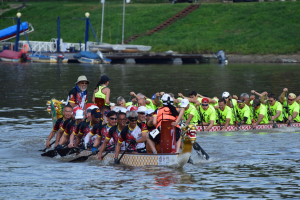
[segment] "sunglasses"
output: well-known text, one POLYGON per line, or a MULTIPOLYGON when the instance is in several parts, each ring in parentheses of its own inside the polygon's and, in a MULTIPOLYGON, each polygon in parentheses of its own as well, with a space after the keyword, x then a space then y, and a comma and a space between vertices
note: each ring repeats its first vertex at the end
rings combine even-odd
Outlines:
POLYGON ((82 82, 79 84, 86 84, 87 86, 88 82, 82 82))
POLYGON ((147 114, 147 116, 153 116, 153 114, 147 114))
POLYGON ((241 100, 237 100, 238 103, 243 103, 245 102, 241 100))
POLYGON ((117 118, 112 118, 112 117, 109 119, 113 120, 117 120, 117 118))
POLYGON ((137 118, 128 118, 130 122, 133 122, 137 121, 137 118))
POLYGON ((208 106, 210 104, 202 104, 202 106, 208 106))
POLYGON ((141 112, 140 112, 137 114, 145 115, 145 113, 141 112))
POLYGON ((288 99, 288 101, 293 101, 295 99, 288 99))
POLYGON ((271 103, 275 101, 276 100, 267 100, 271 103))

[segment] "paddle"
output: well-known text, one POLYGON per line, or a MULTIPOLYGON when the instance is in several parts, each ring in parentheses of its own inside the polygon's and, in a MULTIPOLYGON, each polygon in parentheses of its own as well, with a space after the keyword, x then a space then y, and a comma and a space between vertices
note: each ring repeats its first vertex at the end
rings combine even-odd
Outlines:
POLYGON ((71 148, 68 147, 66 148, 57 149, 57 153, 62 157, 66 156, 68 153, 68 155, 74 153, 79 152, 80 149, 76 147, 73 147, 71 148), (70 152, 73 151, 72 153, 70 152))
MULTIPOLYGON (((56 156, 58 154, 57 151, 59 149, 55 149, 48 151, 40 155, 43 156, 51 157, 51 158, 56 156)), ((67 144, 62 147, 64 147, 68 145, 68 142, 67 144)))
POLYGON ((120 161, 129 148, 131 146, 130 142, 129 144, 124 151, 120 157, 117 162, 119 165, 120 161))
MULTIPOLYGON (((269 100, 268 99, 266 94, 266 98, 268 107, 271 117, 273 117, 272 112, 270 108, 269 100)), ((273 128, 278 128, 278 127, 274 120, 273 121, 273 128)))
POLYGON ((202 154, 204 159, 208 160, 210 157, 199 144, 195 141, 194 146, 193 144, 193 148, 198 152, 196 153, 200 153, 197 151, 201 151, 201 155, 202 154))
POLYGON ((219 110, 217 108, 217 112, 219 120, 220 130, 222 130, 222 128, 221 123, 219 110))
MULTIPOLYGON (((45 151, 49 148, 46 148, 42 150, 38 150, 41 151, 45 152, 45 151)), ((55 142, 57 141, 53 141, 50 145, 50 148, 55 142)))
POLYGON ((232 102, 232 99, 230 99, 232 106, 234 114, 237 127, 238 131, 240 128, 240 124, 238 123, 235 111, 234 106, 232 102))
MULTIPOLYGON (((289 112, 289 108, 288 99, 288 95, 286 91, 286 95, 287 107, 288 119, 290 115, 289 112)), ((289 120, 288 125, 290 128, 291 124, 290 120, 289 119, 288 122, 289 120)))
POLYGON ((203 119, 203 117, 200 106, 202 105, 199 106, 200 122, 202 127, 202 129, 203 133, 204 132, 203 119))
MULTIPOLYGON (((255 113, 254 102, 253 104, 253 116, 252 123, 255 123, 255 113)), ((253 129, 256 129, 254 126, 253 129)), ((254 100, 253 99, 253 101, 254 101, 254 100)))
MULTIPOLYGON (((98 150, 97 149, 96 154, 94 153, 89 154, 91 155, 86 156, 82 156, 77 158, 70 161, 68 162, 83 162, 87 160, 90 156, 95 155, 100 151, 98 150)), ((101 157, 102 159, 109 153, 113 150, 113 148, 109 150, 101 157)), ((106 148, 108 148, 112 146, 113 146, 115 145, 111 145, 106 148)))

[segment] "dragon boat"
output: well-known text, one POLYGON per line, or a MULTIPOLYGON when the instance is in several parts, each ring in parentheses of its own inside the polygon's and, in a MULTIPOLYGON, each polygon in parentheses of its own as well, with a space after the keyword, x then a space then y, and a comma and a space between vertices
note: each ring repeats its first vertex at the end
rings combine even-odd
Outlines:
MULTIPOLYGON (((182 167, 188 162, 192 152, 193 146, 196 140, 196 125, 189 125, 182 128, 182 136, 183 144, 182 149, 180 153, 171 153, 175 151, 175 128, 172 127, 170 121, 166 122, 166 123, 162 122, 162 127, 164 127, 162 136, 161 141, 160 152, 166 152, 164 153, 153 154, 151 153, 128 153, 123 151, 124 155, 121 158, 121 151, 119 155, 120 163, 125 165, 132 166, 165 166, 178 167, 182 167)), ((90 156, 92 152, 87 150, 83 150, 80 154, 76 155, 79 157, 82 156, 88 156, 92 159, 97 160, 98 158, 98 154, 96 155, 90 156)), ((115 157, 115 153, 113 152, 108 154, 103 158, 103 162, 113 162, 115 157)), ((105 155, 105 152, 102 153, 105 155)))

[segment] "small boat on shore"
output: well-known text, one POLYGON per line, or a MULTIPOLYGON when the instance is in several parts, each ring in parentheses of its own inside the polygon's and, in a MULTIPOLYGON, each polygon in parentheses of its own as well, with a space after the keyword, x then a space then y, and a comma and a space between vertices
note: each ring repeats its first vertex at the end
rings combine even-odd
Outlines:
POLYGON ((97 52, 98 50, 102 52, 114 52, 131 53, 135 53, 143 51, 147 51, 151 50, 152 47, 151 46, 137 45, 126 45, 128 44, 120 45, 102 44, 100 45, 91 45, 89 46, 89 50, 93 52, 97 52))
POLYGON ((4 51, 0 52, 0 59, 1 61, 12 62, 25 62, 29 60, 29 61, 31 60, 30 57, 25 54, 27 53, 18 52, 10 50, 2 50, 4 51))
POLYGON ((86 51, 80 51, 80 52, 75 54, 73 57, 79 61, 81 63, 98 64, 109 64, 111 61, 112 60, 107 58, 101 53, 103 52, 97 51, 97 54, 92 52, 86 51))
POLYGON ((36 52, 34 53, 36 54, 30 55, 28 56, 31 58, 32 62, 47 63, 66 63, 68 62, 68 58, 60 54, 61 55, 54 55, 52 56, 44 55, 39 52, 40 53, 36 52))
MULTIPOLYGON (((0 41, 5 41, 13 38, 16 37, 17 31, 17 25, 14 25, 7 28, 0 30, 0 41)), ((34 31, 34 29, 31 24, 27 22, 22 22, 20 28, 20 35, 24 35, 24 31, 28 34, 34 31)))

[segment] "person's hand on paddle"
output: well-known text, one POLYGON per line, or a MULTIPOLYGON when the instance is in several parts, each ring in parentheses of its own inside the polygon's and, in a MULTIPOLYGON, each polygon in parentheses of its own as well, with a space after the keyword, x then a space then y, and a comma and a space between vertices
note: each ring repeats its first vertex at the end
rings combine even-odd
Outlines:
POLYGON ((136 96, 136 94, 134 92, 130 92, 131 97, 132 96, 136 96))
POLYGON ((68 145, 69 148, 73 148, 74 147, 74 143, 71 143, 71 141, 68 145))
POLYGON ((251 90, 251 93, 254 94, 257 92, 255 90, 251 90))
POLYGON ((271 116, 271 119, 272 121, 275 120, 275 116, 271 116))
POLYGON ((119 164, 120 163, 118 158, 114 158, 114 164, 119 164))
POLYGON ((166 92, 160 92, 160 96, 163 96, 165 93, 166 92))
POLYGON ((98 153, 98 148, 97 147, 93 147, 92 150, 92 154, 95 155, 98 153))
POLYGON ((131 145, 135 146, 136 144, 137 143, 135 139, 131 139, 130 142, 131 145))
POLYGON ((284 92, 288 92, 288 88, 284 88, 283 90, 284 92))
POLYGON ((171 126, 176 127, 178 124, 179 123, 173 122, 172 121, 171 126))
POLYGON ((252 125, 253 129, 256 128, 257 124, 258 123, 253 123, 252 125))
POLYGON ((61 149, 62 147, 63 146, 58 144, 55 148, 55 150, 61 149))
POLYGON ((51 147, 50 143, 51 142, 47 140, 46 144, 46 148, 50 148, 51 147))
POLYGON ((268 91, 267 93, 266 91, 261 94, 263 95, 268 95, 268 91))
POLYGON ((237 99, 239 98, 235 95, 231 96, 235 99, 237 99))
POLYGON ((160 95, 160 93, 158 91, 156 94, 156 97, 159 97, 160 95))

